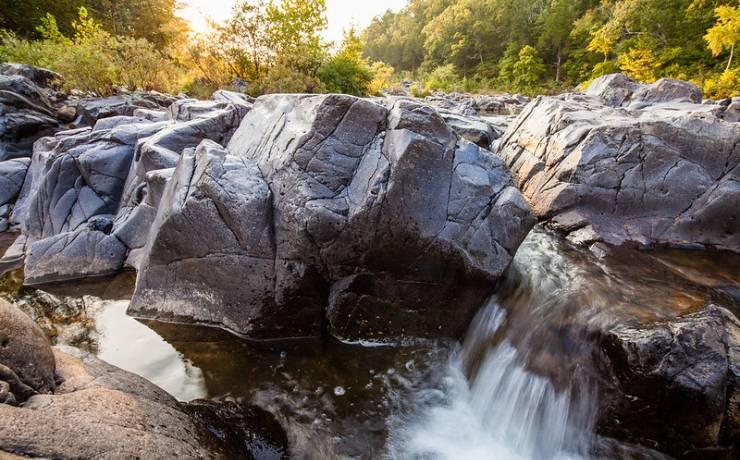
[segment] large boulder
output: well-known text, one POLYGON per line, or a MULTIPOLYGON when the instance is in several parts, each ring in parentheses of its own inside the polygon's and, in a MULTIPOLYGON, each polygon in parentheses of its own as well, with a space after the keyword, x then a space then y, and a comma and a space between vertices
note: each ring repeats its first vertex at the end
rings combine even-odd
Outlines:
POLYGON ((235 403, 196 402, 192 405, 180 403, 164 391, 142 378, 119 369, 76 349, 61 347, 54 350, 58 377, 62 382, 54 394, 33 396, 21 407, 0 404, 0 451, 25 457, 66 459, 89 458, 213 459, 226 458, 287 458, 287 438, 271 416, 255 408, 245 408, 235 403))
POLYGON ((265 338, 319 335, 325 318, 331 333, 343 339, 373 338, 380 339, 413 335, 461 335, 474 313, 510 263, 515 251, 535 221, 502 160, 457 136, 434 109, 407 101, 397 101, 390 110, 373 102, 346 96, 271 95, 259 98, 224 151, 205 141, 195 152, 181 156, 172 178, 163 194, 130 309, 134 315, 212 324, 252 337, 265 338))
POLYGON ((602 366, 605 370, 607 385, 601 396, 602 404, 598 427, 603 434, 643 445, 655 446, 671 455, 701 457, 701 452, 714 451, 715 458, 730 458, 740 450, 740 322, 730 311, 711 305, 702 311, 652 326, 620 326, 603 335, 600 344, 602 366), (726 450, 725 456, 720 457, 717 452, 726 450))
POLYGON ((643 245, 660 244, 684 246, 707 246, 736 251, 740 250, 740 124, 727 122, 717 117, 712 106, 681 103, 666 103, 637 110, 606 107, 599 98, 589 95, 567 94, 559 96, 538 98, 515 120, 498 144, 498 152, 512 170, 522 191, 529 201, 538 217, 569 233, 574 241, 589 243, 598 240, 613 244, 633 242, 643 245))
POLYGON ((0 404, 21 404, 29 397, 38 393, 51 393, 55 388, 55 361, 46 337, 41 329, 28 316, 15 306, 0 298, 0 404))
POLYGON ((9 220, 12 209, 16 199, 20 193, 27 173, 28 168, 31 162, 31 158, 18 158, 0 162, 0 232, 7 230, 9 226, 9 220))

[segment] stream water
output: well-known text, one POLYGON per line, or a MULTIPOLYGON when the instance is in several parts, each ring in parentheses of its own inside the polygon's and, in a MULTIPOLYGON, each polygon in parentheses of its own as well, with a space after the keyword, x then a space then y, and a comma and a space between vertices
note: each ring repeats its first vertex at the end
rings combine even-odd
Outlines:
POLYGON ((720 303, 738 314, 740 259, 737 255, 673 250, 648 251, 620 249, 598 253, 574 247, 557 235, 537 227, 523 244, 498 293, 482 308, 462 343, 449 340, 422 341, 399 347, 345 344, 334 341, 260 344, 240 340, 222 331, 198 327, 139 321, 124 315, 135 278, 130 272, 108 279, 55 285, 38 290, 20 287, 21 271, 7 272, 0 281, 0 294, 16 302, 32 315, 54 341, 86 348, 107 361, 145 377, 184 401, 205 397, 252 401, 275 414, 287 430, 295 458, 513 459, 660 458, 658 454, 602 440, 592 432, 598 400, 598 377, 592 362, 595 334, 617 323, 647 323, 700 309, 708 302, 720 303))

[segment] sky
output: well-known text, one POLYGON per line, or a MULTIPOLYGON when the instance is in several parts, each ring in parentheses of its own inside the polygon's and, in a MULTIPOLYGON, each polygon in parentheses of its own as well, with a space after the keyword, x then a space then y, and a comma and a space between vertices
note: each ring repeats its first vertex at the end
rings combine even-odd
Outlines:
MULTIPOLYGON (((359 30, 368 25, 375 16, 382 14, 388 9, 399 10, 406 5, 407 0, 326 0, 327 8, 328 29, 323 33, 325 40, 337 43, 341 42, 343 31, 354 24, 359 30)), ((207 17, 220 22, 228 18, 235 0, 180 0, 185 7, 179 15, 189 21, 194 31, 198 32, 207 30, 207 17)))

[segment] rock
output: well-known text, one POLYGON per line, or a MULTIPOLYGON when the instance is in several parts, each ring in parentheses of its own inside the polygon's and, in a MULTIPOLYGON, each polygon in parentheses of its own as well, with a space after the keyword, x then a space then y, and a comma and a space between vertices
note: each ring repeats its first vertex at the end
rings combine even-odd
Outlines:
POLYGON ((740 124, 726 122, 717 117, 714 106, 679 103, 665 103, 637 110, 605 107, 597 97, 573 94, 538 98, 515 120, 498 144, 498 152, 515 174, 518 184, 540 219, 549 221, 552 226, 573 235, 573 239, 582 243, 601 241, 615 245, 631 242, 643 245, 661 244, 689 247, 704 246, 740 251, 740 124))
POLYGON ((702 90, 696 85, 689 82, 673 79, 663 78, 650 85, 642 85, 636 90, 631 99, 631 105, 641 104, 648 105, 669 102, 683 102, 699 104, 702 100, 702 90))
POLYGON ((0 450, 25 457, 70 459, 111 457, 164 459, 169 458, 197 459, 208 458, 260 458, 253 454, 263 449, 276 454, 273 458, 286 458, 287 444, 272 445, 273 439, 284 443, 286 434, 277 432, 275 420, 255 409, 244 410, 232 403, 196 403, 193 407, 178 402, 164 391, 142 378, 119 369, 76 349, 61 347, 54 350, 59 378, 63 380, 54 395, 35 395, 21 408, 0 404, 0 450), (223 436, 233 433, 244 437, 237 438, 223 436), (257 423, 266 423, 265 429, 257 423), (226 421, 218 420, 222 415, 226 421))
POLYGON ((155 92, 136 92, 129 94, 123 94, 102 98, 86 98, 79 101, 77 107, 77 111, 79 118, 76 124, 81 125, 93 126, 100 119, 116 116, 133 116, 136 109, 162 110, 166 108, 175 101, 174 97, 155 92))
POLYGON ((603 402, 598 427, 602 433, 623 440, 656 447, 660 450, 678 456, 699 458, 701 451, 737 449, 740 444, 740 342, 740 323, 731 312, 711 304, 702 311, 667 322, 643 327, 620 326, 601 337, 600 346, 608 386, 601 398, 603 402))
POLYGON ((28 168, 31 162, 30 158, 19 158, 0 162, 0 206, 14 203, 23 185, 28 168))
POLYGON ((631 99, 633 95, 641 85, 636 81, 620 73, 615 73, 602 76, 594 80, 589 86, 585 93, 600 98, 605 105, 612 107, 618 107, 622 106, 631 99))
POLYGON ((479 114, 484 117, 489 116, 507 116, 518 115, 531 100, 528 96, 514 95, 502 94, 504 95, 480 95, 475 97, 475 102, 479 110, 479 114))
POLYGON ((640 108, 651 105, 671 102, 676 103, 680 102, 698 104, 702 103, 702 92, 700 88, 692 83, 673 79, 663 78, 650 85, 642 84, 622 74, 616 73, 603 76, 595 79, 584 93, 600 98, 605 105, 612 107, 625 107, 640 108))
POLYGON ((26 251, 24 271, 24 285, 34 285, 97 276, 114 274, 122 269, 128 248, 115 236, 109 234, 113 224, 109 218, 106 227, 100 228, 101 216, 96 216, 95 220, 89 220, 88 226, 75 231, 62 233, 48 237, 30 244, 26 251))
POLYGON ((0 359, 0 404, 20 404, 24 402, 31 396, 38 393, 51 393, 55 388, 55 362, 47 338, 38 326, 24 313, 15 306, 4 300, 0 299, 0 359))
POLYGON ((33 143, 41 137, 52 134, 59 128, 59 123, 56 118, 56 110, 51 104, 44 88, 40 87, 31 80, 20 74, 6 75, 0 75, 0 161, 16 158, 30 157, 33 143))
POLYGON ((218 102, 223 102, 239 104, 248 104, 250 105, 254 103, 255 99, 251 97, 246 94, 233 91, 222 90, 218 90, 213 93, 211 100, 218 102))
POLYGON ((449 113, 440 112, 440 114, 451 129, 463 138, 485 149, 490 149, 493 141, 499 137, 491 126, 483 120, 476 117, 466 117, 449 113))
POLYGON ((57 82, 61 82, 63 79, 61 75, 48 69, 36 67, 28 64, 8 63, 0 64, 0 74, 11 76, 18 75, 26 78, 41 87, 48 87, 57 82))
POLYGON ((458 336, 507 267, 513 254, 535 221, 528 206, 513 184, 510 174, 499 158, 456 136, 434 109, 406 101, 397 101, 390 110, 373 102, 346 96, 271 95, 259 98, 224 151, 206 141, 195 152, 182 155, 163 195, 130 308, 132 315, 213 324, 253 338, 278 338, 320 335, 325 317, 331 334, 344 339, 450 335, 458 336))

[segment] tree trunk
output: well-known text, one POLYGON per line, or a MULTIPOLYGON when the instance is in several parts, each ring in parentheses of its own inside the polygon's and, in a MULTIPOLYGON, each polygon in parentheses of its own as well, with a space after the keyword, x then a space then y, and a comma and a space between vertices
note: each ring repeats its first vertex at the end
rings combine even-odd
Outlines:
POLYGON ((728 71, 730 70, 734 55, 734 50, 735 46, 734 44, 731 46, 730 55, 726 69, 726 71, 728 71))
POLYGON ((557 52, 556 71, 556 83, 560 83, 561 73, 561 59, 562 61, 561 54, 561 50, 559 47, 557 52))

